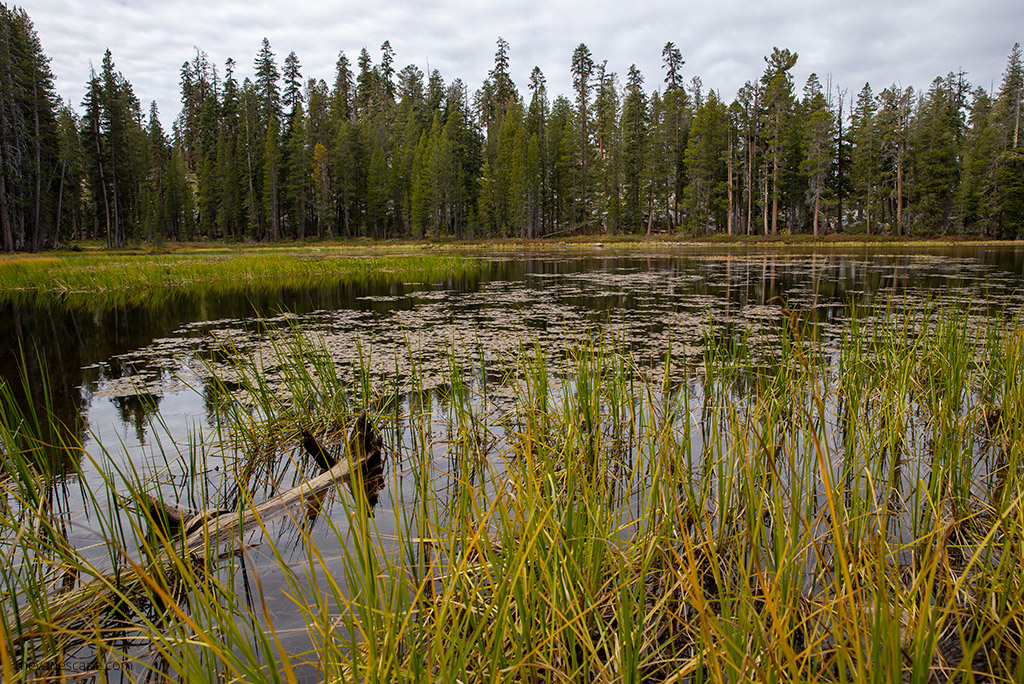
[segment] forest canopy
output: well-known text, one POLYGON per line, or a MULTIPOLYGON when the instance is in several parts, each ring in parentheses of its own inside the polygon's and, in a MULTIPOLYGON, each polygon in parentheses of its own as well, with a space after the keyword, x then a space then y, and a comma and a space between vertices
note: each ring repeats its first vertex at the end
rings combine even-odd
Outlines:
POLYGON ((218 67, 200 50, 180 67, 181 111, 167 132, 154 102, 145 111, 108 50, 88 75, 85 99, 76 107, 58 97, 48 59, 25 10, 0 4, 0 229, 3 251, 46 249, 89 238, 117 248, 133 242, 201 239, 268 242, 314 238, 422 238, 541 237, 574 233, 780 234, 837 232, 918 236, 964 234, 1014 239, 1024 233, 1024 153, 1020 145, 1024 72, 1020 44, 1013 45, 997 89, 972 86, 961 72, 939 76, 925 89, 864 84, 855 94, 812 75, 802 85, 793 82, 798 53, 777 47, 731 100, 684 72, 683 52, 670 41, 662 49, 663 72, 644 75, 633 64, 621 77, 582 43, 567 57, 574 90, 551 96, 541 69, 534 67, 524 94, 510 76, 511 45, 498 37, 493 67, 475 93, 461 80, 410 65, 397 69, 395 52, 386 40, 375 57, 364 47, 354 60, 340 52, 332 80, 304 77, 299 57, 292 51, 280 62, 266 38, 253 58, 254 78, 236 79, 233 59, 218 67))

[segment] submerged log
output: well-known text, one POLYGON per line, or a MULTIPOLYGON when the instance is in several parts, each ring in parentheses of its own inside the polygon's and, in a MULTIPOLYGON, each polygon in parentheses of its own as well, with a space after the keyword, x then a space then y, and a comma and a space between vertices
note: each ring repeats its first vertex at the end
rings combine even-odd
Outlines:
POLYGON ((326 451, 309 431, 304 429, 302 432, 302 444, 305 450, 323 470, 328 470, 337 464, 337 459, 326 451))
POLYGON ((146 587, 176 577, 179 564, 196 565, 207 559, 221 557, 221 546, 231 541, 241 541, 246 533, 260 528, 267 519, 320 502, 322 495, 338 482, 348 480, 354 469, 375 461, 379 466, 383 444, 380 433, 363 410, 350 431, 347 443, 347 454, 317 476, 259 504, 244 507, 239 511, 212 510, 201 513, 195 513, 148 495, 146 504, 150 518, 166 535, 152 561, 121 568, 116 572, 101 576, 78 588, 51 597, 48 616, 39 616, 43 623, 35 625, 37 619, 30 607, 22 612, 21 624, 25 626, 20 640, 31 640, 40 635, 34 629, 48 625, 91 624, 97 614, 113 609, 123 612, 123 605, 148 592, 146 587))

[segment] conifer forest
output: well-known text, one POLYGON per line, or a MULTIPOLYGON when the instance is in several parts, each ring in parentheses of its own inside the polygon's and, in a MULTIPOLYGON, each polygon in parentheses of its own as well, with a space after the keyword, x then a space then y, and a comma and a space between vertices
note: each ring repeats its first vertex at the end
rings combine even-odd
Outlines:
POLYGON ((28 13, 0 4, 0 224, 3 251, 42 250, 94 239, 114 248, 137 242, 213 240, 260 242, 345 238, 406 239, 538 238, 579 232, 609 234, 747 235, 852 233, 903 236, 973 235, 1011 239, 1024 233, 1024 152, 1020 134, 1024 68, 1020 44, 1011 46, 1004 73, 976 75, 992 89, 972 84, 962 72, 939 75, 925 88, 880 84, 833 84, 813 73, 802 85, 792 75, 799 54, 779 47, 750 69, 750 80, 733 95, 684 74, 684 45, 664 44, 661 74, 643 74, 633 65, 620 74, 582 43, 564 61, 572 76, 572 93, 550 93, 542 70, 534 68, 524 93, 509 76, 513 47, 498 37, 493 66, 475 92, 460 78, 401 64, 389 42, 351 57, 340 52, 331 81, 307 76, 295 51, 281 59, 265 38, 253 57, 254 78, 238 79, 234 60, 215 65, 201 49, 180 67, 181 111, 166 129, 155 104, 143 106, 110 52, 92 57, 100 66, 81 76, 87 87, 82 103, 63 101, 28 13))

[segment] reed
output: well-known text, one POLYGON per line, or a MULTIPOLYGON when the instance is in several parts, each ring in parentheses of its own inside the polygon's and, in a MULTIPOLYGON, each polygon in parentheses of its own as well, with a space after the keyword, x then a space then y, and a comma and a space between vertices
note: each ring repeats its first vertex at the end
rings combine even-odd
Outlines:
POLYGON ((232 294, 250 295, 303 285, 370 284, 427 281, 463 276, 476 271, 477 261, 464 256, 417 253, 401 254, 381 250, 359 251, 348 249, 303 249, 265 248, 240 250, 196 250, 162 254, 139 253, 83 254, 68 253, 57 256, 23 256, 0 258, 0 302, 34 302, 42 305, 93 309, 98 307, 154 305, 174 296, 221 296, 232 294))
POLYGON ((168 452, 159 471, 101 465, 119 461, 94 455, 104 482, 83 496, 104 553, 73 547, 59 531, 78 521, 54 506, 63 479, 34 468, 47 421, 34 421, 10 401, 1 402, 8 505, 0 513, 0 541, 14 561, 3 567, 0 664, 6 681, 31 681, 73 652, 90 654, 96 669, 122 662, 138 677, 167 675, 181 680, 295 681, 308 676, 333 681, 847 681, 1020 680, 1023 620, 1021 450, 1024 427, 1024 326, 1018 318, 984 318, 967 309, 927 306, 899 314, 895 307, 853 311, 840 336, 822 335, 794 313, 782 319, 767 350, 748 338, 711 331, 700 364, 679 367, 668 350, 658 375, 614 337, 602 337, 560 356, 526 340, 512 360, 491 361, 482 347, 453 340, 440 365, 424 363, 413 345, 387 385, 375 379, 372 345, 362 346, 353 366, 338 365, 323 341, 295 327, 273 333, 257 355, 226 348, 208 368, 215 385, 217 426, 168 452), (208 506, 243 510, 310 472, 295 436, 301 427, 329 436, 365 407, 389 438, 386 471, 359 470, 304 519, 270 521, 232 555, 178 563, 171 573, 140 572, 141 584, 104 614, 57 620, 61 577, 108 576, 119 564, 139 566, 179 540, 141 504, 156 489, 171 495, 158 471, 190 472, 172 494, 208 506), (215 487, 202 477, 212 459, 226 466, 215 487), (302 616, 301 632, 277 624, 288 610, 302 616))

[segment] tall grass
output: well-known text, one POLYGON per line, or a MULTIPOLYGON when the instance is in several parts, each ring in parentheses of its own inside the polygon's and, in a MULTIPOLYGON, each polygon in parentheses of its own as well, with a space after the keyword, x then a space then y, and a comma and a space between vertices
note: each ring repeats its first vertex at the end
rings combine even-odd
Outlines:
POLYGON ((277 249, 199 250, 168 254, 64 254, 57 256, 24 256, 0 258, 0 303, 12 301, 33 301, 43 305, 93 308, 111 306, 156 304, 171 297, 194 293, 217 296, 235 293, 248 294, 263 292, 273 288, 306 286, 310 283, 366 283, 411 282, 461 276, 475 271, 477 262, 464 256, 428 254, 400 255, 375 252, 354 254, 352 250, 277 249))
POLYGON ((981 319, 964 310, 930 307, 904 314, 884 310, 856 311, 838 336, 821 335, 790 314, 768 341, 708 334, 702 362, 674 375, 670 350, 658 377, 613 339, 599 339, 562 356, 525 342, 516 358, 492 368, 483 349, 448 349, 442 370, 428 371, 410 345, 410 372, 382 388, 371 379, 372 348, 361 349, 356 368, 339 368, 323 343, 295 328, 252 357, 225 351, 232 363, 211 367, 215 380, 219 436, 195 436, 180 458, 188 471, 216 448, 235 454, 222 488, 200 502, 243 509, 310 472, 295 444, 303 426, 325 435, 343 431, 352 414, 366 407, 389 439, 386 470, 359 470, 315 509, 265 524, 232 554, 182 560, 170 573, 156 573, 146 561, 179 541, 142 503, 154 489, 151 473, 106 467, 106 487, 84 494, 111 560, 104 565, 60 539, 60 516, 39 501, 61 481, 32 471, 35 424, 9 401, 3 403, 4 448, 14 469, 4 485, 10 503, 0 515, 0 539, 15 561, 3 567, 0 662, 6 682, 36 678, 73 649, 90 653, 97 670, 125 661, 135 675, 234 681, 507 681, 1020 681, 1024 608, 1021 455, 1024 426, 1024 327, 1019 320, 981 319), (63 596, 52 589, 70 571, 75 591, 100 591, 94 576, 117 597, 103 614, 59 616, 63 596), (302 639, 276 626, 280 613, 271 591, 281 592, 303 622, 302 639), (108 566, 136 578, 130 589, 108 566))

